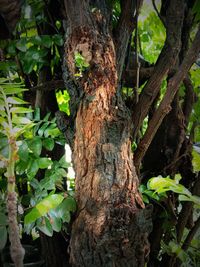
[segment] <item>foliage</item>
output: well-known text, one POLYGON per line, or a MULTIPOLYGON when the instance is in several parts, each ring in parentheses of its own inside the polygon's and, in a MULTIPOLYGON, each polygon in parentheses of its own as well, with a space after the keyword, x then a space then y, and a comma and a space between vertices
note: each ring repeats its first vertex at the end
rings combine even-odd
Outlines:
MULTIPOLYGON (((167 192, 172 192, 178 194, 178 199, 180 203, 185 201, 192 202, 195 206, 196 210, 200 210, 200 197, 192 194, 186 187, 179 183, 181 177, 178 173, 173 180, 169 177, 165 177, 160 176, 152 178, 148 181, 147 186, 143 185, 140 186, 140 190, 143 195, 144 202, 148 203, 152 200, 158 202, 162 206, 164 201, 168 198, 167 192)), ((174 255, 181 260, 182 264, 181 266, 197 266, 200 259, 200 255, 198 252, 198 248, 200 248, 200 242, 199 244, 198 233, 196 238, 193 238, 191 245, 187 252, 182 248, 182 244, 184 241, 189 231, 185 227, 184 234, 182 238, 182 242, 177 242, 176 235, 177 237, 176 229, 171 227, 170 218, 168 218, 166 210, 163 205, 164 213, 160 215, 161 218, 165 218, 165 222, 163 225, 167 231, 171 230, 172 237, 170 241, 163 238, 161 241, 161 254, 167 253, 167 254, 173 256, 174 255)), ((199 215, 197 213, 197 218, 199 215)))
POLYGON ((193 195, 192 194, 186 187, 178 183, 181 178, 181 176, 180 175, 176 175, 174 180, 168 177, 164 178, 160 176, 151 178, 148 183, 148 188, 152 190, 156 190, 154 191, 159 194, 162 193, 169 191, 171 191, 178 194, 179 196, 179 201, 190 201, 194 203, 199 209, 200 207, 200 197, 193 195))
POLYGON ((145 8, 143 8, 142 11, 142 15, 141 15, 144 19, 143 21, 139 21, 139 36, 141 44, 141 49, 140 53, 144 56, 145 59, 151 63, 155 63, 162 48, 164 44, 166 36, 165 29, 162 23, 158 17, 153 11, 146 16, 145 12, 145 8), (150 53, 148 52, 151 51, 150 53))
POLYGON ((66 162, 64 156, 58 161, 52 161, 48 155, 48 151, 53 151, 55 144, 64 145, 64 139, 57 127, 55 122, 55 118, 50 119, 51 114, 49 112, 42 120, 40 116, 40 110, 36 109, 33 114, 31 108, 18 107, 22 104, 27 104, 22 100, 20 96, 13 96, 14 92, 20 94, 25 90, 17 84, 10 85, 4 82, 1 88, 1 115, 0 119, 2 128, 0 143, 2 165, 1 170, 2 176, 1 180, 2 186, 0 209, 1 218, 0 225, 0 230, 2 238, 1 243, 1 248, 6 244, 7 236, 7 220, 6 209, 4 204, 5 198, 5 189, 4 176, 6 176, 4 169, 7 165, 9 153, 9 140, 15 138, 16 142, 16 148, 14 152, 15 173, 18 189, 25 186, 27 193, 19 196, 21 214, 20 218, 24 223, 24 231, 30 234, 35 228, 52 237, 53 231, 60 231, 63 224, 70 221, 70 212, 74 212, 76 208, 75 200, 66 193, 66 188, 67 169, 71 165, 66 162), (36 178, 42 170, 45 177, 39 180, 36 178), (46 150, 46 158, 41 154, 44 149, 46 150), (22 115, 27 112, 27 116, 22 118, 22 115), (60 192, 56 193, 58 187, 60 192))
POLYGON ((23 264, 24 253, 20 242, 19 229, 17 219, 17 208, 16 203, 17 203, 15 174, 15 164, 18 159, 17 150, 17 140, 21 134, 34 125, 30 120, 24 120, 19 114, 32 112, 27 108, 20 106, 26 102, 17 97, 13 96, 14 92, 22 93, 23 89, 19 85, 13 86, 2 81, 2 86, 0 86, 1 115, 0 117, 1 127, 1 144, 2 140, 6 143, 4 154, 1 155, 2 165, 6 170, 4 175, 7 179, 7 191, 6 189, 7 197, 6 201, 7 207, 8 219, 7 220, 4 212, 3 215, 3 220, 0 228, 3 239, 1 246, 2 247, 6 244, 7 230, 6 224, 8 220, 9 231, 9 238, 11 245, 11 256, 16 266, 22 266, 17 264, 23 264), (15 250, 18 256, 16 259, 14 255, 15 250))
POLYGON ((198 0, 196 0, 192 10, 195 15, 195 20, 196 22, 200 21, 200 1, 198 0))
POLYGON ((70 114, 69 106, 69 102, 70 98, 68 92, 65 90, 64 92, 60 91, 59 90, 56 94, 57 101, 59 106, 59 110, 63 111, 64 112, 68 115, 70 114))
POLYGON ((81 53, 75 52, 74 58, 75 62, 75 65, 78 70, 78 73, 75 74, 75 76, 79 76, 81 77, 83 72, 89 67, 89 63, 85 61, 87 60, 80 54, 81 53))

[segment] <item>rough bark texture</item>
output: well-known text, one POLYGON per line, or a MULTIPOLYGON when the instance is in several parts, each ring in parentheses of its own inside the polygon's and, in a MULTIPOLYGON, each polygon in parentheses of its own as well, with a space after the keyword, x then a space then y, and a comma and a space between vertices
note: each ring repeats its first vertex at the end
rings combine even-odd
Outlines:
MULTIPOLYGON (((25 253, 25 251, 21 244, 19 234, 19 226, 17 220, 17 196, 15 192, 8 192, 7 197, 7 206, 8 214, 9 234, 9 239, 11 244, 10 247, 10 251, 11 257, 16 267, 23 267, 23 261, 25 253)), ((10 180, 13 178, 9 177, 10 180)))
MULTIPOLYGON (((133 163, 130 138, 131 124, 130 116, 125 106, 117 92, 117 74, 115 50, 114 45, 100 12, 93 13, 86 17, 84 13, 88 13, 87 3, 83 1, 79 2, 80 14, 76 14, 80 21, 72 21, 73 9, 70 13, 68 19, 71 23, 65 46, 65 59, 66 69, 65 80, 67 84, 72 84, 81 96, 77 108, 75 130, 75 137, 73 149, 73 161, 76 174, 76 198, 78 205, 77 217, 73 225, 70 246, 71 266, 144 266, 145 258, 148 253, 148 247, 147 235, 151 228, 149 217, 151 210, 145 208, 138 190, 138 180, 133 163), (76 68, 74 61, 74 52, 81 53, 90 66, 80 79, 74 79, 76 68), (69 83, 69 77, 73 82, 69 83)), ((66 9, 72 8, 71 1, 65 1, 66 9)))

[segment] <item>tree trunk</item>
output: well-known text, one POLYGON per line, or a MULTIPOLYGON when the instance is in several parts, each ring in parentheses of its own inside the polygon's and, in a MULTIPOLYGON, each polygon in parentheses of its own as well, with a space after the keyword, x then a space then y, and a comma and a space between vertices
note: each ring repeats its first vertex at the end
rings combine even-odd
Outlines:
POLYGON ((133 163, 133 156, 131 150, 130 134, 132 125, 130 116, 118 93, 116 58, 113 41, 99 12, 93 13, 90 17, 85 15, 88 6, 83 0, 76 6, 81 10, 76 9, 76 20, 75 20, 71 1, 66 1, 66 8, 71 15, 70 19, 71 23, 65 45, 65 62, 66 66, 65 79, 68 89, 73 83, 73 89, 79 91, 80 98, 77 107, 73 153, 73 162, 76 175, 76 198, 78 206, 77 216, 72 228, 70 247, 70 258, 72 266, 143 266, 149 251, 147 236, 151 228, 150 216, 151 210, 145 209, 138 188, 138 180, 133 163), (74 76, 77 70, 74 60, 75 52, 81 53, 90 66, 78 80, 74 76), (81 16, 77 14, 80 10, 81 16), (77 18, 82 18, 79 22, 77 18), (90 21, 91 17, 95 20, 90 21), (69 83, 69 75, 71 80, 69 83))
POLYGON ((100 67, 107 70, 107 74, 99 77, 97 69, 90 73, 94 77, 90 86, 85 83, 85 89, 87 91, 80 104, 76 119, 76 129, 73 158, 74 166, 76 174, 76 197, 78 204, 78 214, 72 230, 71 247, 71 261, 73 266, 144 266, 144 262, 147 245, 145 223, 144 215, 141 209, 144 207, 138 191, 138 181, 133 164, 133 160, 131 151, 130 132, 130 124, 129 117, 124 106, 118 100, 116 94, 116 75, 115 58, 112 43, 109 39, 101 45, 99 50, 102 62, 100 67))

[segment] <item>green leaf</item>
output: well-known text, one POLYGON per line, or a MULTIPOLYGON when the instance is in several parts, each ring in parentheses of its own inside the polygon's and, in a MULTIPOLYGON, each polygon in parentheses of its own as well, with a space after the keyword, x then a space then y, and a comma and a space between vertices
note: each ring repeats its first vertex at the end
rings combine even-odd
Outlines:
POLYGON ((37 160, 31 160, 28 167, 27 171, 27 175, 30 181, 32 178, 34 178, 37 173, 39 169, 39 166, 37 160))
POLYGON ((13 41, 11 42, 10 42, 7 48, 7 50, 8 54, 15 55, 16 55, 16 43, 17 42, 13 41))
POLYGON ((46 121, 48 121, 51 114, 50 112, 48 113, 47 113, 43 120, 44 121, 48 122, 46 121))
POLYGON ((200 170, 200 154, 193 149, 192 154, 193 157, 192 162, 193 167, 195 172, 199 172, 200 170))
POLYGON ((38 135, 41 136, 43 136, 43 134, 45 130, 48 126, 50 123, 51 122, 45 122, 42 126, 38 131, 38 135))
POLYGON ((16 46, 18 49, 19 50, 23 52, 26 52, 27 51, 27 47, 26 46, 27 42, 26 38, 24 38, 20 39, 18 42, 17 40, 16 46))
POLYGON ((66 161, 65 156, 66 155, 62 156, 60 160, 59 161, 60 166, 64 168, 67 168, 71 166, 71 164, 70 163, 66 161))
POLYGON ((40 156, 42 149, 42 142, 40 137, 39 136, 35 136, 32 140, 28 141, 28 145, 29 149, 33 152, 35 156, 40 156))
POLYGON ((139 190, 142 194, 146 189, 146 186, 142 184, 139 186, 139 190))
POLYGON ((15 104, 26 104, 29 103, 17 97, 8 97, 7 100, 8 103, 15 104))
POLYGON ((53 230, 57 232, 60 232, 62 227, 62 223, 60 218, 55 217, 51 219, 53 220, 51 223, 53 230))
POLYGON ((35 61, 29 62, 28 63, 27 61, 23 63, 23 70, 26 74, 30 74, 33 70, 36 65, 35 61))
POLYGON ((142 197, 143 201, 147 204, 149 204, 149 200, 147 196, 146 195, 142 195, 142 197))
POLYGON ((71 219, 71 216, 69 211, 65 209, 65 207, 61 202, 61 206, 60 204, 56 210, 57 216, 57 217, 61 218, 63 222, 64 224, 64 222, 69 223, 71 219))
POLYGON ((78 68, 83 69, 89 67, 89 65, 86 61, 85 59, 80 53, 76 52, 75 53, 74 55, 75 59, 75 63, 78 68))
POLYGON ((62 195, 58 194, 53 194, 49 196, 48 196, 36 205, 37 210, 40 212, 41 216, 43 216, 50 211, 50 210, 55 208, 63 201, 64 197, 62 195))
POLYGON ((26 141, 24 140, 23 140, 21 145, 19 146, 18 153, 19 156, 22 161, 26 162, 29 155, 29 149, 26 141))
POLYGON ((34 111, 34 120, 39 121, 40 121, 40 108, 36 107, 34 111))
POLYGON ((26 124, 18 130, 14 132, 16 133, 15 134, 16 138, 17 138, 24 133, 26 133, 28 129, 32 128, 34 125, 34 123, 28 123, 30 124, 26 124))
POLYGON ((154 192, 149 190, 145 190, 144 193, 145 194, 151 198, 158 200, 159 200, 159 199, 158 195, 154 192))
POLYGON ((200 19, 200 1, 198 0, 196 0, 194 5, 192 9, 193 13, 197 16, 195 16, 195 21, 199 21, 200 19))
POLYGON ((7 230, 5 226, 0 226, 0 250, 2 250, 5 246, 7 242, 7 230))
POLYGON ((26 162, 22 160, 19 161, 16 165, 16 173, 19 175, 23 175, 21 174, 25 173, 25 170, 26 172, 29 164, 29 158, 26 158, 26 162))
POLYGON ((58 34, 56 34, 52 36, 52 39, 55 44, 59 46, 62 46, 64 42, 63 39, 62 35, 58 34))
POLYGON ((67 199, 66 197, 62 203, 61 203, 57 209, 58 211, 59 209, 64 217, 65 212, 68 211, 75 212, 76 210, 76 204, 75 199, 71 197, 67 197, 67 199))
POLYGON ((36 35, 36 36, 31 37, 31 41, 33 44, 40 45, 42 44, 42 38, 40 36, 36 35))
POLYGON ((179 195, 178 199, 179 197, 179 201, 190 201, 191 202, 192 201, 191 198, 185 195, 179 195))
POLYGON ((142 42, 149 42, 150 38, 149 34, 146 32, 142 34, 141 39, 142 42))
POLYGON ((35 208, 33 208, 30 212, 25 215, 24 222, 25 224, 29 224, 35 222, 39 217, 40 219, 41 215, 39 211, 35 208))
POLYGON ((52 209, 56 208, 62 201, 64 197, 62 195, 58 194, 53 194, 51 195, 46 197, 37 204, 25 217, 25 224, 28 224, 34 222, 39 218, 45 215, 52 209))
POLYGON ((41 188, 44 188, 46 190, 54 190, 55 188, 55 182, 53 178, 52 177, 52 176, 48 177, 47 177, 41 180, 40 183, 41 188))
POLYGON ((0 140, 0 149, 4 149, 3 148, 8 146, 8 138, 6 137, 1 137, 0 140))
POLYGON ((62 221, 60 217, 59 219, 56 215, 56 212, 52 211, 50 211, 49 214, 50 218, 50 222, 54 231, 59 232, 61 231, 62 225, 62 221))
POLYGON ((53 235, 53 229, 51 224, 48 218, 46 216, 44 219, 37 223, 37 228, 46 235, 50 237, 54 236, 53 235))
POLYGON ((0 139, 0 153, 3 157, 8 158, 9 156, 9 150, 7 138, 5 139, 1 138, 3 139, 0 139), (3 144, 1 143, 4 139, 5 141, 3 144))
POLYGON ((12 107, 10 110, 11 113, 29 113, 33 111, 33 110, 29 108, 19 107, 12 107))
POLYGON ((42 40, 42 45, 48 48, 50 48, 52 44, 52 41, 51 36, 47 35, 43 35, 45 36, 41 36, 42 40))
MULTIPOLYGON (((11 94, 16 94, 24 92, 22 91, 26 91, 29 89, 19 88, 21 87, 16 88, 13 84, 10 84, 8 87, 7 83, 5 89, 4 87, 4 92, 6 95, 11 94)), ((18 86, 20 86, 19 84, 18 86)))
POLYGON ((59 169, 56 169, 56 173, 57 173, 62 177, 67 177, 68 175, 65 169, 61 168, 57 168, 59 169))
POLYGON ((45 138, 43 141, 43 145, 47 150, 52 151, 54 147, 54 140, 50 138, 45 138))
MULTIPOLYGON (((0 226, 6 226, 8 224, 7 219, 7 217, 4 213, 0 212, 0 226)), ((1 235, 0 234, 0 236, 1 236, 1 235)))
POLYGON ((51 160, 47 158, 44 157, 42 158, 37 159, 38 165, 40 169, 46 169, 47 168, 53 163, 52 160, 51 160))
MULTIPOLYGON (((20 117, 15 115, 14 117, 13 115, 12 121, 13 123, 18 125, 23 124, 28 124, 32 123, 31 120, 27 119, 29 118, 24 117, 20 117)), ((32 124, 33 126, 35 125, 33 124, 32 124)))
POLYGON ((50 127, 49 127, 45 130, 44 135, 46 137, 51 136, 53 138, 60 136, 61 134, 60 130, 58 128, 50 129, 50 127))

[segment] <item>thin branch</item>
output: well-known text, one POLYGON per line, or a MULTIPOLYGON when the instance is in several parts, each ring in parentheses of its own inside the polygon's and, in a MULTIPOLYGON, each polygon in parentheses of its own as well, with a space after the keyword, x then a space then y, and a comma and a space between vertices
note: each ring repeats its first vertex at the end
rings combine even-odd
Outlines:
MULTIPOLYGON (((135 35, 134 39, 135 45, 136 63, 136 78, 135 95, 135 103, 139 102, 138 101, 138 96, 139 82, 140 68, 140 64, 138 54, 138 20, 139 12, 138 7, 137 5, 136 12, 136 20, 135 35)), ((137 3, 137 0, 136 1, 137 3)))
MULTIPOLYGON (((179 215, 178 221, 176 226, 177 230, 177 241, 180 242, 183 236, 184 230, 188 221, 190 215, 191 215, 193 208, 194 205, 193 202, 184 202, 182 209, 179 215)), ((200 177, 197 177, 197 179, 194 184, 193 182, 192 190, 192 194, 198 196, 200 196, 200 192, 199 187, 200 189, 200 177)))
POLYGON ((155 11, 157 15, 158 16, 165 27, 166 29, 166 23, 164 19, 161 15, 157 8, 156 3, 155 5, 155 0, 152 0, 152 3, 155 11))
MULTIPOLYGON (((37 86, 31 87, 30 90, 35 92, 36 91, 53 91, 58 89, 65 88, 65 85, 63 80, 50 80, 52 81, 45 82, 37 86)), ((137 69, 128 69, 123 73, 124 86, 129 87, 134 87, 135 85, 134 81, 136 80, 137 73, 137 69)), ((139 82, 139 86, 142 84, 151 77, 152 73, 153 73, 154 67, 148 67, 146 68, 140 68, 139 82)))
POLYGON ((45 82, 37 86, 30 88, 31 91, 51 91, 61 88, 59 89, 64 88, 65 88, 64 81, 62 80, 54 80, 46 82, 45 82))
POLYGON ((200 51, 200 45, 199 47, 200 39, 200 26, 199 28, 196 35, 192 45, 188 51, 184 59, 177 72, 169 81, 167 91, 160 104, 153 116, 145 133, 143 138, 139 144, 137 150, 136 150, 134 159, 136 167, 137 168, 139 169, 142 160, 151 142, 163 120, 166 115, 167 114, 168 114, 171 109, 171 102, 173 101, 174 97, 178 90, 181 83, 187 74, 192 65, 195 61, 200 51))
POLYGON ((187 75, 183 81, 186 91, 185 97, 183 105, 183 111, 185 119, 185 124, 186 128, 189 122, 189 118, 192 111, 193 104, 197 101, 197 96, 195 92, 191 81, 189 75, 187 75))
POLYGON ((138 102, 135 107, 133 111, 133 122, 134 126, 133 133, 133 138, 134 140, 138 133, 144 119, 147 115, 150 108, 159 91, 160 91, 161 84, 164 78, 170 70, 175 65, 181 46, 181 31, 183 23, 184 13, 184 5, 182 5, 182 0, 177 0, 173 1, 170 1, 170 5, 167 11, 167 18, 166 22, 167 26, 167 36, 165 44, 159 57, 154 68, 154 72, 149 80, 145 86, 141 94, 138 102))
POLYGON ((200 227, 200 217, 195 221, 194 225, 191 230, 188 234, 182 246, 182 249, 186 251, 188 248, 192 240, 200 227))
POLYGON ((138 9, 138 13, 141 6, 142 6, 143 0, 137 0, 137 4, 135 0, 127 0, 125 1, 120 1, 121 5, 121 13, 118 24, 115 30, 114 31, 115 41, 116 53, 117 63, 118 77, 119 81, 121 80, 122 70, 123 72, 123 67, 127 49, 130 36, 135 26, 134 19, 134 18, 136 14, 137 7, 138 9))

